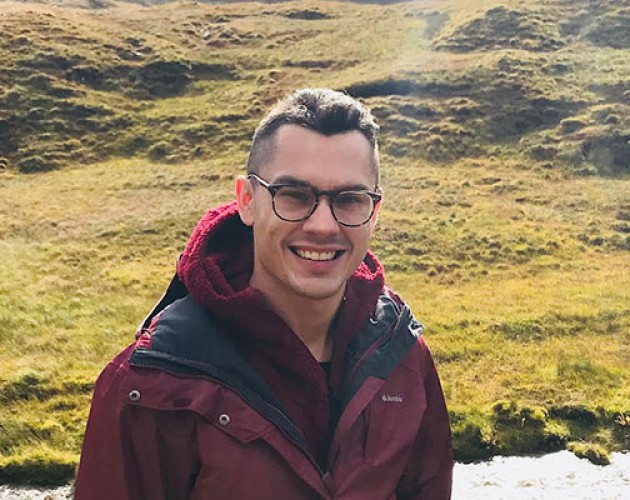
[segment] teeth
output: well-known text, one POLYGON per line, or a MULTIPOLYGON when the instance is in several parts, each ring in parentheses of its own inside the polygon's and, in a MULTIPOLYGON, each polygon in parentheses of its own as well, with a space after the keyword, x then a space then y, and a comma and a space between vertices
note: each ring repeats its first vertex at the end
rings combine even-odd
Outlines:
POLYGON ((335 251, 329 252, 321 252, 305 251, 296 249, 296 253, 302 258, 309 260, 318 261, 326 261, 334 259, 336 253, 335 251))

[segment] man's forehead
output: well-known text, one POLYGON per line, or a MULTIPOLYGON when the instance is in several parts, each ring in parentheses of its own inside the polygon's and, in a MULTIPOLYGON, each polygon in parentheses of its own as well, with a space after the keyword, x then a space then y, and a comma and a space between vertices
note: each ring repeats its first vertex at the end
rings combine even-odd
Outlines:
MULTIPOLYGON (((282 124, 273 135, 265 139, 268 143, 263 145, 265 161, 261 164, 260 173, 266 176, 267 181, 277 182, 276 178, 283 176, 291 176, 309 181, 316 177, 323 181, 333 181, 330 176, 337 177, 335 170, 344 170, 346 179, 334 181, 335 188, 337 184, 364 185, 371 189, 377 184, 378 174, 378 160, 376 151, 361 131, 355 129, 328 135, 297 124, 282 124)), ((325 189, 320 184, 319 189, 325 189)))
POLYGON ((277 132, 275 143, 272 147, 273 153, 270 163, 274 163, 274 158, 299 158, 317 162, 318 159, 322 161, 344 161, 348 163, 357 165, 373 163, 374 159, 374 152, 367 138, 359 130, 353 130, 327 135, 311 129, 297 125, 290 124, 282 126, 277 132))
POLYGON ((280 126, 272 137, 275 137, 275 141, 276 147, 291 144, 295 137, 309 137, 313 139, 319 140, 323 143, 333 143, 341 138, 362 139, 368 148, 370 148, 370 142, 359 130, 355 129, 327 134, 321 132, 302 125, 288 123, 280 126))

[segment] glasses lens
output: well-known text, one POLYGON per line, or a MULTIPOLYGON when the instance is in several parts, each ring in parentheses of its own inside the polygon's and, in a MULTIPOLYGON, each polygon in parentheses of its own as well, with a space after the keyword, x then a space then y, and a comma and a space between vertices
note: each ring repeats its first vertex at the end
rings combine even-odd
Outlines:
POLYGON ((351 226, 362 225, 368 221, 373 212, 374 202, 371 196, 364 192, 345 191, 338 194, 334 199, 332 207, 336 219, 342 224, 351 226))
POLYGON ((276 192, 274 199, 274 207, 276 212, 279 217, 288 221, 297 221, 305 219, 311 212, 315 204, 315 196, 311 189, 297 186, 282 186, 276 192))

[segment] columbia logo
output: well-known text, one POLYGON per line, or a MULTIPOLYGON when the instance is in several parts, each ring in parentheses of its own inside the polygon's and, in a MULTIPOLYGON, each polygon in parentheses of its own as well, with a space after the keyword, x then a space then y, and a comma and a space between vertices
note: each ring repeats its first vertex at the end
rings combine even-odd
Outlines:
POLYGON ((383 394, 381 398, 383 402, 389 402, 402 403, 403 401, 403 397, 399 395, 397 395, 383 394))

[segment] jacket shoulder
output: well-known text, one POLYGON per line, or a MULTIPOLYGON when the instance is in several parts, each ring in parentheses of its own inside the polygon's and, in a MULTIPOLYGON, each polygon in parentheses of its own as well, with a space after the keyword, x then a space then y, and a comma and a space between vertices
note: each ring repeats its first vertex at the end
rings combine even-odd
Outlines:
POLYGON ((425 327, 421 322, 417 320, 406 303, 396 292, 386 286, 377 307, 393 309, 397 315, 398 326, 397 324, 398 335, 406 338, 405 344, 409 347, 406 355, 402 357, 400 365, 422 376, 424 376, 429 368, 433 366, 433 362, 431 354, 423 335, 425 327))
POLYGON ((197 302, 190 295, 173 302, 157 315, 149 328, 141 338, 145 342, 139 342, 138 347, 170 354, 183 359, 199 359, 199 354, 211 348, 214 350, 220 347, 218 328, 214 319, 207 309, 197 302))

